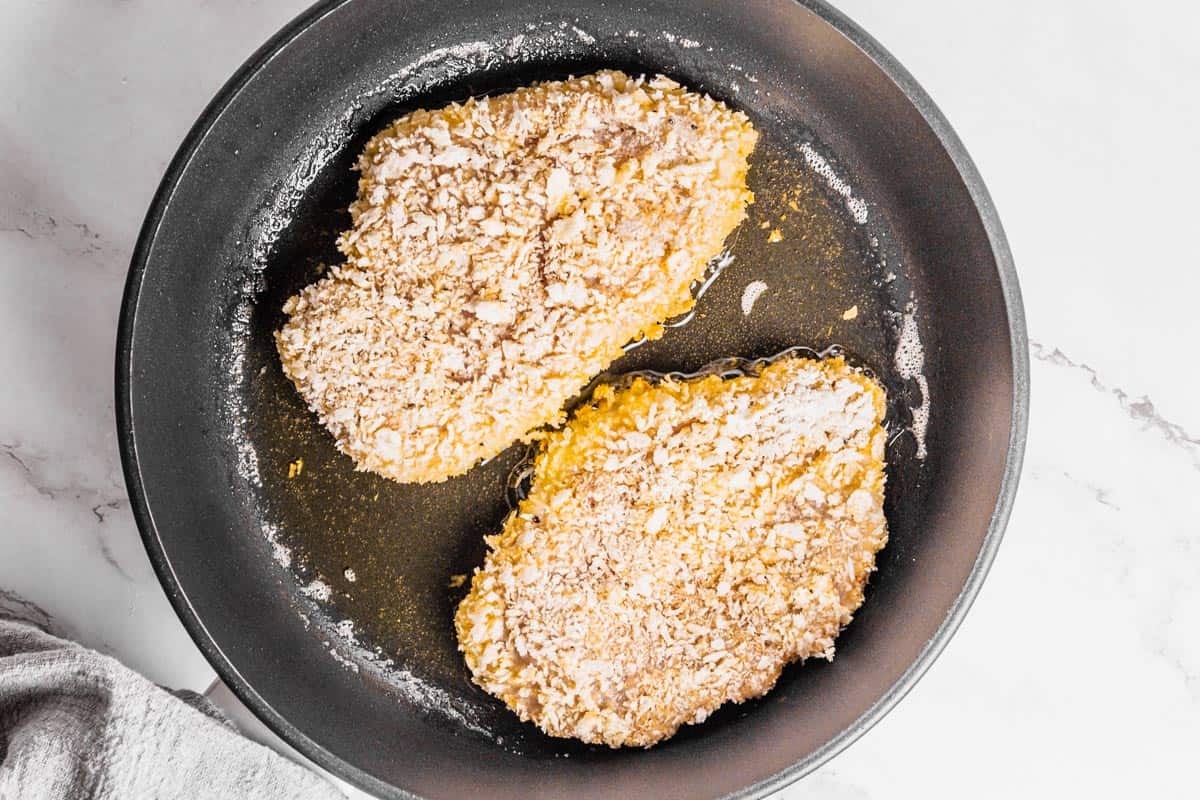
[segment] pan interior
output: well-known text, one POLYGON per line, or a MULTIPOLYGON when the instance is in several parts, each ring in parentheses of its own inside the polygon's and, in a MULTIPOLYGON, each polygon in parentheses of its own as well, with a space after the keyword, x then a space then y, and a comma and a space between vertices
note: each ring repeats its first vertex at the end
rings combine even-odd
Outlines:
POLYGON ((182 614, 228 683, 288 739, 327 766, 377 792, 456 796, 486 788, 489 796, 701 796, 731 793, 818 754, 886 694, 932 639, 971 574, 999 495, 1011 419, 1012 375, 1005 306, 987 231, 953 161, 907 96, 857 47, 824 18, 792 2, 766 2, 744 9, 728 3, 566 3, 550 12, 538 3, 465 3, 451 10, 359 0, 312 14, 230 88, 172 181, 170 200, 146 235, 143 274, 135 274, 128 371, 131 444, 152 554, 182 614), (891 533, 859 615, 840 637, 836 661, 791 666, 768 697, 721 711, 653 750, 616 752, 544 736, 472 685, 456 646, 451 616, 467 587, 450 584, 483 562, 483 536, 497 530, 508 510, 506 481, 525 451, 518 445, 462 476, 436 485, 402 485, 354 469, 282 374, 273 339, 284 300, 340 259, 334 244, 355 193, 354 159, 369 137, 405 112, 602 68, 668 76, 747 112, 762 136, 751 161, 749 219, 729 238, 727 265, 698 303, 692 320, 627 353, 610 371, 694 371, 719 358, 763 358, 792 347, 839 348, 882 380, 889 397, 887 516, 891 533), (927 452, 919 459, 913 409, 929 413, 927 452), (748 315, 742 309, 743 290, 755 280, 768 286, 748 315))
MULTIPOLYGON (((439 484, 405 485, 355 470, 283 375, 271 334, 283 324, 282 303, 338 258, 334 239, 351 224, 346 209, 355 194, 357 176, 349 167, 363 139, 414 107, 432 107, 480 93, 590 71, 601 64, 556 65, 534 62, 517 72, 462 74, 438 91, 380 109, 326 167, 318 188, 302 195, 290 224, 274 243, 245 334, 244 369, 231 375, 230 395, 245 403, 231 436, 245 435, 257 454, 259 481, 254 497, 267 531, 286 557, 297 582, 317 604, 303 612, 326 632, 339 656, 361 662, 436 716, 469 719, 471 729, 523 754, 580 753, 583 745, 547 738, 471 685, 453 634, 452 613, 469 586, 451 586, 453 576, 469 575, 484 560, 483 536, 497 531, 508 511, 506 481, 526 450, 520 443, 467 474, 439 484), (423 697, 421 684, 435 686, 450 696, 423 697)), ((845 201, 805 158, 822 147, 811 132, 755 117, 762 137, 751 162, 750 184, 756 198, 747 220, 726 242, 731 260, 699 301, 691 320, 632 350, 612 366, 611 373, 644 370, 691 372, 722 357, 763 358, 797 345, 823 350, 835 345, 881 378, 892 401, 889 417, 899 431, 915 397, 893 358, 903 315, 911 300, 908 283, 881 251, 887 232, 857 223, 845 201), (759 280, 769 287, 746 315, 740 302, 746 285, 759 280)), ((896 488, 917 484, 921 462, 913 458, 912 436, 899 436, 889 450, 890 508, 919 499, 896 488)), ((661 65, 621 65, 635 74, 660 72, 661 65)), ((783 680, 802 680, 803 669, 793 669, 783 680)), ((724 716, 744 715, 744 707, 727 709, 724 716)), ((720 715, 706 726, 723 724, 720 715)))

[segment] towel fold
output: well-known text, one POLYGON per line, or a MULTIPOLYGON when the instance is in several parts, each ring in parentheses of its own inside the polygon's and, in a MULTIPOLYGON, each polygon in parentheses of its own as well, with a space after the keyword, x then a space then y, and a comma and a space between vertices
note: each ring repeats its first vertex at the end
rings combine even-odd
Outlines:
POLYGON ((299 800, 338 798, 342 795, 320 776, 239 735, 215 707, 194 693, 175 696, 108 657, 53 636, 29 624, 0 617, 0 799, 140 800, 144 798, 189 798, 230 800, 236 798, 292 798, 299 800))

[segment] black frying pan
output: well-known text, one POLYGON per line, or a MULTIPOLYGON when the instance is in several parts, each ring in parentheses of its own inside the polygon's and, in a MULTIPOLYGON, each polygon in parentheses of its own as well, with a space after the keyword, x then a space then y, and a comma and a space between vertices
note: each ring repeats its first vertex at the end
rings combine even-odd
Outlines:
POLYGON ((153 202, 133 259, 121 319, 117 369, 118 423, 130 496, 152 560, 184 623, 224 680, 271 727, 314 761, 368 790, 390 797, 701 797, 764 794, 811 770, 860 735, 909 689, 958 626, 994 555, 1015 489, 1025 431, 1028 356, 1017 283, 1000 225, 979 177, 948 125, 908 74, 852 23, 820 2, 730 2, 465 0, 446 4, 351 0, 316 6, 274 37, 225 86, 188 135, 153 202), (887 511, 891 533, 861 612, 839 639, 836 661, 792 666, 763 700, 729 708, 650 751, 614 751, 548 738, 472 686, 455 648, 451 612, 464 591, 447 582, 482 562, 482 535, 496 529, 507 510, 505 486, 519 447, 445 485, 403 486, 352 469, 282 375, 272 341, 283 300, 337 256, 333 243, 356 187, 349 165, 366 138, 402 112, 603 66, 668 75, 746 111, 763 134, 750 179, 758 200, 731 244, 735 260, 701 300, 692 321, 626 356, 613 370, 694 370, 721 356, 762 357, 799 344, 819 350, 835 345, 883 379, 891 398, 887 511), (901 369, 895 353, 906 319, 924 345, 922 370, 901 369), (920 459, 912 412, 924 402, 928 387, 927 453, 920 459), (748 317, 739 306, 743 286, 756 279, 770 286, 748 317))

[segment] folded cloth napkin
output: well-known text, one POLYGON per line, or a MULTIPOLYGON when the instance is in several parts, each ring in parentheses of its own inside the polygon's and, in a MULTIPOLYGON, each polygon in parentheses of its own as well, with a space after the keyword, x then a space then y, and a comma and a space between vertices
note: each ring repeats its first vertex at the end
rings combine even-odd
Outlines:
POLYGON ((282 798, 301 800, 338 798, 343 796, 320 776, 239 735, 204 698, 189 692, 193 705, 159 687, 109 657, 55 637, 31 625, 0 617, 0 797, 4 800, 108 800, 282 798))

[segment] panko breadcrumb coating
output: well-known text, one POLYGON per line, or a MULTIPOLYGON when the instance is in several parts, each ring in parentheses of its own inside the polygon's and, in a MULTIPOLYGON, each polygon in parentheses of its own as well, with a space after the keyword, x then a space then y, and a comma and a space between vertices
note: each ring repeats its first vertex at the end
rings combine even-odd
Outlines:
POLYGON ((353 225, 338 241, 346 260, 286 302, 289 318, 275 337, 285 373, 357 466, 402 482, 439 481, 466 471, 548 423, 561 422, 563 404, 623 353, 622 345, 641 336, 661 336, 661 321, 689 310, 694 302, 689 289, 744 216, 752 195, 746 187, 747 161, 758 136, 744 115, 662 77, 647 81, 608 71, 407 115, 371 139, 359 159, 359 196, 350 209, 353 225))
POLYGON ((740 702, 769 691, 786 663, 814 656, 833 658, 835 637, 863 601, 863 588, 888 535, 883 511, 885 395, 877 383, 838 360, 782 358, 753 376, 650 383, 640 378, 625 390, 602 387, 562 430, 549 434, 536 457, 530 491, 498 535, 488 537, 490 551, 455 616, 460 647, 476 683, 550 735, 617 746, 649 746, 674 734, 681 724, 700 722, 726 701, 740 702))

